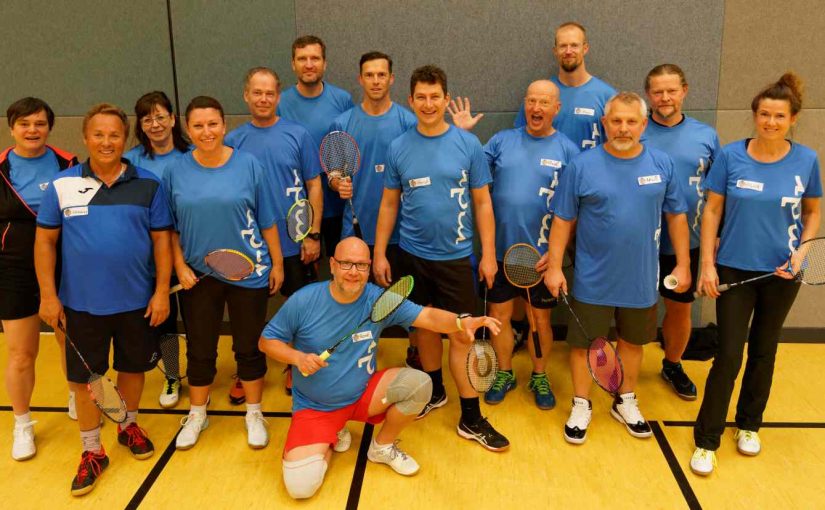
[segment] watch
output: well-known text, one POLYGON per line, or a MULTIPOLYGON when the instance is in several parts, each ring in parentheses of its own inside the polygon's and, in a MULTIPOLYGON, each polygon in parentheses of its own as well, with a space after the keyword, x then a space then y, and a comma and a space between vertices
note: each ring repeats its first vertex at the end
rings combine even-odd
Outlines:
POLYGON ((321 237, 321 234, 318 232, 312 232, 308 234, 307 235, 306 237, 314 241, 320 241, 321 237))
POLYGON ((468 313, 462 313, 457 315, 456 320, 456 325, 458 329, 458 331, 463 331, 463 326, 461 321, 462 319, 472 317, 472 314, 468 313))

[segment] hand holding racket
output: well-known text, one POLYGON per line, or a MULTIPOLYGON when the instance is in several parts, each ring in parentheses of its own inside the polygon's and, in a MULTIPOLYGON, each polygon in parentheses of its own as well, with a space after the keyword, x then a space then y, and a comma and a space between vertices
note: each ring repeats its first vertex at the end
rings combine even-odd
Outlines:
POLYGON ((792 279, 807 285, 825 285, 825 237, 819 237, 810 239, 800 244, 786 263, 779 267, 776 271, 738 282, 716 285, 718 278, 711 282, 703 277, 703 286, 701 290, 694 293, 695 297, 706 295, 712 298, 716 298, 722 292, 734 287, 775 276, 787 279, 792 279))
POLYGON ((68 334, 64 325, 60 320, 57 324, 58 328, 65 336, 67 342, 72 348, 90 375, 86 384, 86 388, 95 404, 107 418, 118 424, 125 422, 127 415, 127 409, 126 404, 116 385, 107 376, 96 373, 92 370, 68 334))
MULTIPOLYGON (((210 271, 199 278, 196 279, 196 283, 202 279, 213 274, 229 281, 239 281, 244 279, 251 275, 255 270, 255 266, 252 260, 244 254, 236 250, 228 249, 218 249, 207 254, 204 258, 204 263, 209 267, 210 271)), ((184 288, 182 283, 175 286, 170 289, 170 294, 176 293, 184 288)), ((179 279, 183 280, 182 275, 179 275, 179 279)))
POLYGON ((370 321, 374 323, 380 323, 397 310, 400 305, 407 299, 413 290, 414 280, 412 276, 404 276, 382 292, 373 305, 369 316, 360 323, 347 334, 330 347, 318 355, 316 360, 312 355, 304 358, 302 363, 298 367, 303 376, 307 377, 325 365, 319 364, 318 359, 322 362, 329 358, 338 347, 344 342, 351 339, 353 334, 370 321))
POLYGON ((527 296, 530 331, 532 335, 536 358, 542 358, 542 352, 538 334, 535 325, 530 294, 531 289, 541 281, 542 275, 535 269, 541 257, 538 251, 531 245, 524 243, 517 243, 508 248, 503 260, 503 266, 506 279, 514 286, 524 289, 527 296))
MULTIPOLYGON (((475 342, 471 345, 466 358, 466 369, 468 378, 471 385, 477 392, 483 393, 489 390, 492 386, 495 380, 498 367, 498 363, 497 356, 493 347, 487 339, 487 328, 484 328, 481 339, 475 342)), ((485 285, 484 290, 484 313, 487 314, 487 288, 485 285)))
MULTIPOLYGON (((319 151, 321 164, 329 180, 336 179, 351 181, 353 176, 360 169, 360 151, 354 138, 344 131, 332 131, 323 138, 319 151)), ((351 197, 348 200, 352 215, 352 223, 357 237, 361 238, 361 231, 351 197)))

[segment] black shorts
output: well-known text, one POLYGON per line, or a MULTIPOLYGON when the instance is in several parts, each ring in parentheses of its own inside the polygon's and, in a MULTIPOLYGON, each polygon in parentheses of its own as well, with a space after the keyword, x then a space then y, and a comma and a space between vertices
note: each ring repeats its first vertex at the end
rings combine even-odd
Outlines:
POLYGON ((411 254, 399 248, 398 263, 400 270, 400 275, 392 277, 396 280, 402 275, 411 275, 414 279, 414 288, 409 300, 422 305, 431 305, 457 314, 466 313, 476 313, 475 275, 469 257, 454 260, 440 261, 430 261, 411 254))
MULTIPOLYGON (((488 290, 487 298, 490 303, 503 303, 519 297, 523 298, 526 302, 528 289, 520 288, 513 285, 508 281, 503 270, 503 263, 498 261, 498 270, 496 274, 492 288, 488 290)), ((555 299, 541 280, 537 285, 529 289, 531 303, 534 308, 539 309, 547 309, 554 308, 558 304, 556 298, 555 299)), ((480 293, 483 295, 485 283, 480 281, 480 293)))
POLYGON ((284 275, 284 280, 280 290, 281 295, 285 297, 289 297, 301 288, 318 280, 318 274, 315 266, 316 262, 312 262, 308 264, 302 264, 300 252, 299 254, 287 257, 283 259, 284 275))
POLYGON ((612 323, 615 320, 617 330, 621 338, 628 343, 636 345, 644 345, 654 340, 656 333, 656 305, 648 308, 631 308, 589 304, 571 298, 571 305, 591 338, 585 338, 584 334, 575 322, 574 316, 569 318, 566 339, 570 347, 581 348, 587 348, 592 338, 602 336, 607 337, 612 323))
POLYGON ((343 223, 343 216, 337 216, 335 217, 326 217, 322 218, 321 228, 322 244, 323 242, 322 255, 328 257, 333 256, 337 245, 341 238, 341 235, 343 223))
MULTIPOLYGON (((39 313, 40 297, 40 291, 33 265, 25 266, 0 260, 0 320, 15 320, 25 318, 39 313)), ((55 273, 56 287, 59 291, 60 275, 60 252, 58 251, 55 273)))
MULTIPOLYGON (((65 308, 67 333, 81 353, 91 369, 100 374, 105 374, 109 367, 109 344, 113 340, 114 347, 113 368, 118 372, 139 373, 151 370, 155 365, 158 350, 159 328, 149 326, 149 318, 144 318, 145 309, 141 308, 137 310, 109 315, 95 315, 65 308)), ((70 382, 87 383, 90 375, 74 350, 66 345, 67 378, 70 382)))
POLYGON ((675 291, 665 288, 663 281, 666 276, 670 275, 676 266, 676 255, 659 254, 659 269, 660 275, 659 288, 659 292, 662 297, 678 302, 685 303, 692 303, 695 299, 693 294, 696 290, 696 283, 698 278, 699 258, 700 248, 690 249, 690 260, 691 282, 689 289, 682 293, 676 293, 675 291))

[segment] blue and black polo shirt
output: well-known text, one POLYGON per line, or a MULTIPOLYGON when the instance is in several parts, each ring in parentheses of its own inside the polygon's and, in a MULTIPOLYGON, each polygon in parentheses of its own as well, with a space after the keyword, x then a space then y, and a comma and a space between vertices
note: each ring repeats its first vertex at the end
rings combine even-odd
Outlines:
POLYGON ((152 231, 172 230, 173 220, 160 180, 151 172, 134 166, 123 160, 128 165, 121 176, 109 187, 102 183, 91 170, 88 161, 60 173, 53 181, 41 203, 37 221, 39 227, 50 229, 62 228, 62 274, 59 295, 62 303, 70 309, 98 315, 109 315, 143 308, 147 305, 154 291, 154 275, 152 231))

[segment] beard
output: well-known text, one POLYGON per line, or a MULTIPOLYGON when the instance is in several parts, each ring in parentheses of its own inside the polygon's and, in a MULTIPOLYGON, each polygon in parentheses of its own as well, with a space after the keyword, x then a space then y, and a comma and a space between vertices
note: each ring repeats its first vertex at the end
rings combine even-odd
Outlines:
POLYGON ((571 62, 567 62, 562 61, 560 65, 561 68, 566 72, 572 72, 576 70, 581 64, 582 62, 579 60, 575 60, 571 62))
POLYGON ((614 149, 620 152, 624 152, 629 150, 633 147, 635 142, 632 140, 620 140, 614 139, 609 141, 614 149))

